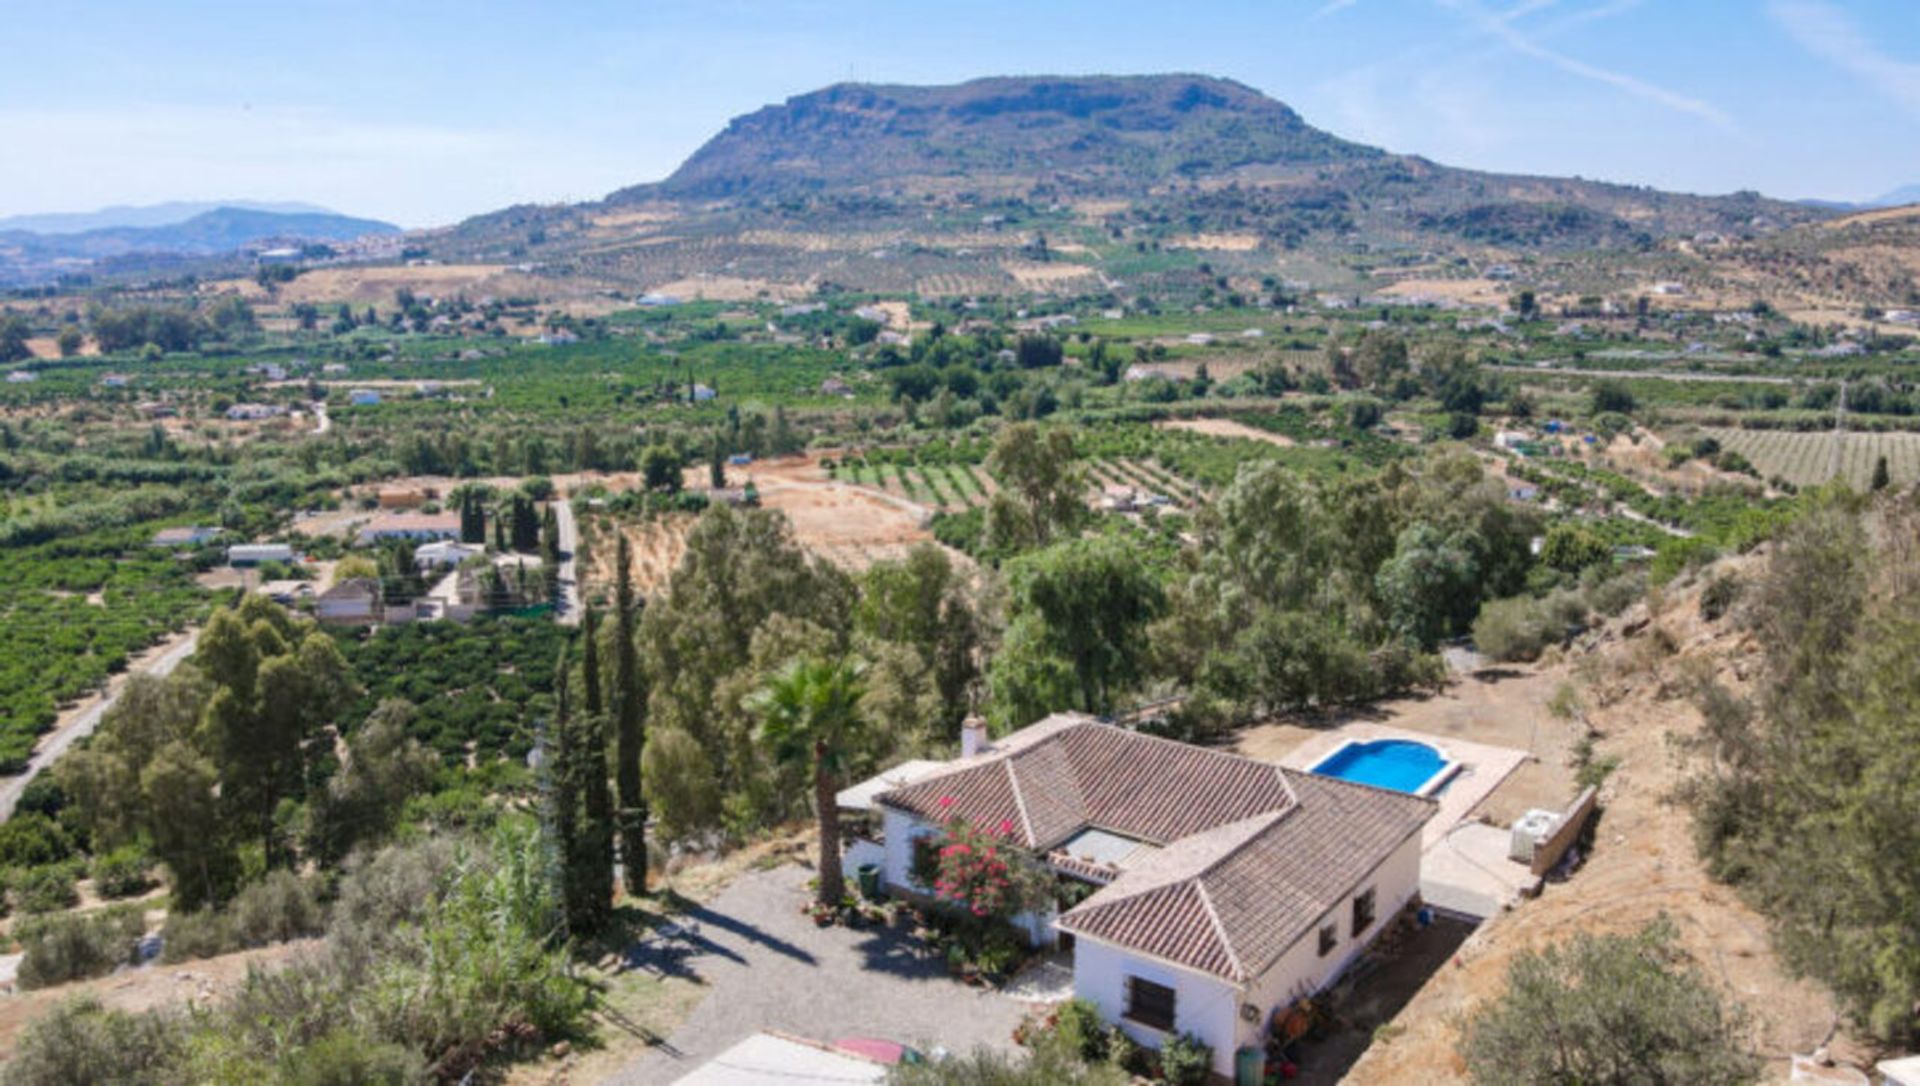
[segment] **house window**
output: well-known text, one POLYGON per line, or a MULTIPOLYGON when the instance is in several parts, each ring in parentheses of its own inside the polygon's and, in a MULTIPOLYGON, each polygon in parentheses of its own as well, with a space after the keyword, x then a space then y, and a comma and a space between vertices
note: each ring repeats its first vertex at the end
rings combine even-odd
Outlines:
POLYGON ((1374 888, 1370 888, 1353 899, 1352 908, 1352 934, 1357 936, 1372 924, 1375 918, 1376 892, 1374 888))
POLYGON ((1318 948, 1318 955, 1324 957, 1334 950, 1338 943, 1337 922, 1324 925, 1319 929, 1318 948))
POLYGON ((1127 1002, 1125 1016, 1130 1020, 1157 1030, 1170 1032, 1174 1029, 1176 992, 1173 988, 1129 975, 1126 979, 1127 1002))

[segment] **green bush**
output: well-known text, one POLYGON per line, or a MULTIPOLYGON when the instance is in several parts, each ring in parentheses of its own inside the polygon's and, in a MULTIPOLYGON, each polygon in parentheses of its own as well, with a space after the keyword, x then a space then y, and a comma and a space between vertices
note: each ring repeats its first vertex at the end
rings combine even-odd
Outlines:
POLYGON ((1105 1060, 1109 1054, 1108 1031, 1097 1006, 1085 998, 1076 997, 1062 1004, 1057 1012, 1055 1030, 1064 1044, 1086 1061, 1095 1062, 1105 1060))
POLYGON ((1164 1040, 1160 1050, 1160 1060, 1163 1080, 1170 1086, 1206 1086, 1212 1069, 1213 1053, 1211 1047, 1188 1033, 1182 1033, 1164 1040))
POLYGON ((136 846, 125 846, 94 858, 90 867, 95 892, 105 898, 119 898, 135 896, 146 892, 153 884, 150 859, 136 846))
POLYGON ((1542 598, 1517 597, 1489 602, 1483 606, 1473 625, 1472 638, 1478 651, 1496 660, 1506 662, 1535 659, 1549 645, 1563 641, 1571 629, 1585 620, 1587 608, 1576 592, 1558 590, 1542 598))
POLYGON ((277 1080, 283 1086, 404 1086, 431 1081, 425 1060, 419 1055, 398 1044, 382 1042, 345 1028, 334 1030, 303 1048, 295 1050, 282 1059, 277 1080))
POLYGON ((1701 617, 1709 622, 1716 621, 1727 613, 1739 597, 1742 586, 1740 581, 1733 576, 1724 574, 1713 578, 1702 592, 1699 603, 1701 617))
POLYGON ((170 962, 215 956, 239 950, 319 934, 325 927, 325 911, 317 900, 313 883, 282 869, 243 889, 226 908, 171 914, 165 930, 165 959, 170 962))
POLYGON ((185 1031, 179 1019, 154 1013, 132 1014, 104 1008, 96 999, 84 998, 64 1002, 27 1026, 6 1069, 6 1083, 13 1086, 162 1086, 181 1081, 178 1064, 185 1047, 185 1031))
POLYGON ((99 910, 90 913, 54 915, 25 920, 15 933, 24 951, 17 976, 22 989, 34 989, 100 975, 132 960, 136 942, 145 929, 140 909, 131 906, 99 910))
POLYGON ((217 909, 210 908, 188 912, 175 912, 168 915, 163 932, 163 959, 169 963, 220 955, 240 948, 230 917, 217 909))
POLYGON ((287 870, 277 870, 241 891, 227 909, 233 920, 235 934, 245 946, 259 946, 318 934, 325 928, 325 911, 317 899, 314 881, 302 879, 287 870))
POLYGON ((71 908, 80 902, 76 887, 77 871, 71 863, 58 863, 17 872, 9 881, 15 906, 23 913, 44 914, 71 908))
POLYGON ((0 866, 30 868, 56 863, 66 859, 73 853, 72 845, 65 832, 54 820, 43 813, 17 815, 0 825, 0 866))
POLYGON ((1672 922, 1664 916, 1638 933, 1621 935, 1577 934, 1564 943, 1520 954, 1509 966, 1507 992, 1478 1006, 1466 1022, 1459 1048, 1473 1082, 1485 1084, 1534 1083, 1679 1082, 1726 1086, 1758 1081, 1764 1064, 1744 1046, 1745 1019, 1737 1009, 1731 1011, 1680 948, 1672 922))

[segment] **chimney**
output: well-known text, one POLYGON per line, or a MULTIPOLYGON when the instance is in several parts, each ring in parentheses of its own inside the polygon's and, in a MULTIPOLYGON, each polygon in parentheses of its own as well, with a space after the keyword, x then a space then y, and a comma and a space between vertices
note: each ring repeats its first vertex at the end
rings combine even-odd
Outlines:
POLYGON ((961 757, 971 757, 989 749, 987 724, 984 718, 976 714, 965 717, 961 729, 961 757))

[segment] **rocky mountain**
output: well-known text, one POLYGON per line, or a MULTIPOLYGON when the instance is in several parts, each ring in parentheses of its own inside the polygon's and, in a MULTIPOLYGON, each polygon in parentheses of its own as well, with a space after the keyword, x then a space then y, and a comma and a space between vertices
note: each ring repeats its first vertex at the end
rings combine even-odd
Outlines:
MULTIPOLYGON (((1292 109, 1243 84, 1199 75, 990 78, 950 86, 836 85, 737 117, 663 181, 631 186, 591 204, 511 207, 417 239, 434 257, 450 261, 539 264, 547 276, 579 278, 599 287, 698 285, 719 275, 750 291, 830 287, 946 293, 1079 292, 1172 277, 1188 292, 1223 276, 1258 282, 1283 271, 1281 254, 1310 254, 1312 268, 1365 283, 1381 265, 1441 262, 1455 268, 1511 261, 1534 253, 1566 260, 1592 253, 1625 254, 1634 263, 1671 242, 1708 235, 1736 242, 1831 218, 1835 212, 1747 192, 1705 197, 1583 179, 1506 175, 1460 168, 1357 143, 1315 128, 1292 109)), ((1629 288, 1639 272, 1616 271, 1593 281, 1594 289, 1629 288)))
POLYGON ((990 78, 952 86, 837 85, 738 117, 662 183, 616 192, 610 203, 660 197, 706 199, 842 189, 862 191, 916 181, 974 186, 1000 179, 1059 179, 1083 188, 1136 191, 1174 180, 1221 175, 1256 164, 1298 166, 1378 160, 1384 152, 1340 139, 1307 125, 1292 109, 1242 84, 1200 75, 1140 77, 990 78))

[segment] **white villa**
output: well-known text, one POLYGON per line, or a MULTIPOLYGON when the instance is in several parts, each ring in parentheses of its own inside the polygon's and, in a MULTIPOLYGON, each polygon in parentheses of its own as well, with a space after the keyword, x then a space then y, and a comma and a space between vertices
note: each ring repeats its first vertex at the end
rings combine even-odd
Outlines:
POLYGON ((1012 840, 1042 858, 1057 876, 1099 888, 1070 910, 1026 917, 1022 926, 1035 944, 1057 943, 1073 950, 1074 990, 1142 1044, 1156 1047, 1168 1036, 1188 1032, 1212 1047, 1217 1073, 1232 1076, 1236 1049, 1263 1044, 1269 1024, 1334 980, 1420 893, 1422 829, 1438 808, 1435 800, 1308 773, 1131 731, 1078 714, 1058 714, 989 744, 983 725, 970 723, 956 761, 909 763, 840 794, 840 806, 875 811, 882 821, 881 842, 855 842, 849 863, 878 862, 888 892, 913 898, 926 895, 913 876, 915 851, 953 817, 981 827, 1012 826, 1012 840))

